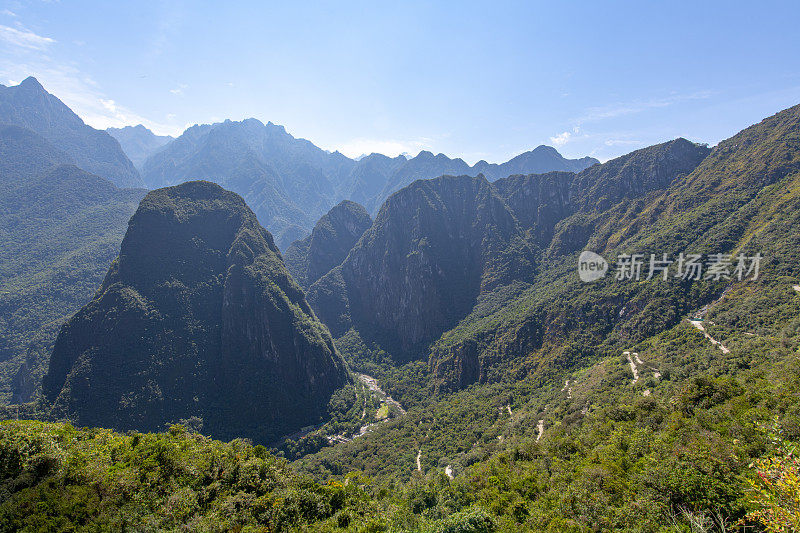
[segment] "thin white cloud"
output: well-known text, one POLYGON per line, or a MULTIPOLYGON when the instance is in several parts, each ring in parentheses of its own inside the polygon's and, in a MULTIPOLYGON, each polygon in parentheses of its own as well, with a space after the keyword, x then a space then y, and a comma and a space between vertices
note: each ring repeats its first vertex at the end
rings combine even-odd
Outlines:
POLYGON ((622 103, 617 103, 601 106, 589 108, 584 116, 577 120, 579 124, 643 112, 651 109, 667 107, 681 102, 708 98, 714 94, 710 91, 701 91, 693 93, 681 95, 676 94, 665 98, 660 98, 643 101, 637 101, 622 103))
POLYGON ((603 143, 607 146, 628 146, 639 145, 643 144, 640 140, 611 139, 608 139, 603 143))
POLYGON ((175 88, 170 90, 170 91, 173 95, 182 96, 184 95, 184 90, 188 88, 188 85, 184 84, 180 84, 175 88))
POLYGON ((9 16, 15 18, 17 17, 17 14, 12 11, 8 9, 5 9, 0 12, 0 13, 6 16, 9 16))
POLYGON ((110 100, 100 99, 100 103, 102 104, 104 108, 113 113, 117 112, 116 111, 116 106, 114 101, 110 100))
POLYGON ((33 50, 44 50, 57 41, 49 37, 41 36, 25 29, 18 29, 7 26, 0 25, 0 40, 5 42, 15 47, 33 50))
POLYGON ((572 132, 565 131, 553 137, 550 137, 550 142, 559 147, 564 145, 569 141, 572 136, 572 132))

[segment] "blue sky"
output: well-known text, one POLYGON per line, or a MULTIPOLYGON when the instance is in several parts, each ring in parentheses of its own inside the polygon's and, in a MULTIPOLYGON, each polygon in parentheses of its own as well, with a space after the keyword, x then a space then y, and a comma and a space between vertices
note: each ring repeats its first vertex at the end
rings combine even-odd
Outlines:
POLYGON ((327 2, 302 4, 253 2, 158 2, 0 1, 0 84, 14 84, 31 74, 96 128, 142 123, 159 133, 179 134, 187 125, 250 117, 285 125, 290 133, 352 156, 373 151, 394 154, 426 149, 474 161, 498 162, 541 144, 555 145, 567 157, 592 155, 602 160, 678 136, 714 144, 748 125, 800 101, 800 2, 444 2, 327 2))

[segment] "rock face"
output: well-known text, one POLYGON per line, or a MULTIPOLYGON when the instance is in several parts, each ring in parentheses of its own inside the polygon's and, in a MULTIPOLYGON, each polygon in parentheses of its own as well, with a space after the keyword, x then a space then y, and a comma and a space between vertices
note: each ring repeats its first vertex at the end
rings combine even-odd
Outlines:
POLYGON ((57 98, 47 92, 35 78, 29 77, 17 86, 7 87, 0 84, 0 123, 19 126, 33 131, 70 156, 78 167, 109 180, 120 187, 139 187, 143 186, 140 176, 115 139, 106 132, 97 130, 87 125, 73 111, 57 98))
POLYGON ((522 231, 512 212, 484 177, 444 177, 431 180, 421 180, 391 196, 384 205, 372 226, 362 237, 341 265, 316 282, 309 290, 309 298, 322 319, 339 335, 352 325, 364 336, 378 341, 399 360, 419 357, 421 348, 466 315, 474 305, 478 294, 515 277, 524 278, 532 275, 534 270, 532 253, 522 240, 522 231))
POLYGON ((172 422, 199 416, 203 421, 203 431, 223 440, 243 435, 262 443, 321 420, 331 394, 350 379, 325 327, 316 319, 300 288, 292 281, 270 236, 239 196, 209 182, 192 182, 148 193, 132 218, 117 258, 94 299, 62 326, 42 388, 46 397, 54 403, 54 412, 74 419, 79 424, 120 429, 157 430, 172 422))
POLYGON ((170 136, 162 136, 154 134, 151 130, 140 124, 136 126, 128 126, 121 128, 108 128, 106 131, 118 141, 125 153, 137 169, 140 169, 145 160, 161 148, 174 139, 170 136))
POLYGON ((288 269, 301 286, 306 288, 343 261, 350 250, 361 236, 371 225, 372 221, 365 209, 359 204, 349 201, 343 201, 332 209, 317 222, 310 236, 295 242, 285 252, 285 261, 288 269))
MULTIPOLYGON (((615 220, 653 194, 662 192, 694 170, 709 153, 709 148, 679 139, 637 151, 604 164, 596 164, 577 173, 561 171, 542 174, 514 175, 491 183, 483 177, 447 177, 418 181, 389 197, 368 231, 350 251, 343 263, 314 282, 308 290, 309 300, 318 315, 338 337, 354 327, 364 341, 370 341, 400 360, 429 357, 436 375, 460 387, 485 377, 483 347, 492 340, 465 335, 464 345, 433 342, 467 316, 479 316, 536 280, 539 262, 549 261, 564 262, 564 256, 586 245, 590 238, 607 238, 615 220), (480 300, 499 288, 504 290, 480 300)), ((506 353, 529 350, 541 344, 544 335, 533 321, 505 336, 506 345, 493 351, 495 357, 503 358, 506 353)), ((438 156, 429 156, 431 165, 438 156)))
MULTIPOLYGON (((590 245, 591 249, 603 250, 611 235, 618 233, 626 212, 638 213, 645 201, 670 189, 673 184, 679 183, 702 164, 711 151, 708 147, 680 138, 675 140, 641 149, 602 164, 592 166, 578 173, 554 172, 538 175, 514 176, 496 181, 492 185, 516 216, 531 243, 543 255, 542 264, 557 264, 564 261, 564 256, 590 245)), ((451 337, 461 339, 456 342, 440 342, 432 347, 429 362, 439 390, 455 390, 486 379, 491 367, 539 349, 547 339, 546 322, 564 322, 561 318, 554 318, 564 311, 558 305, 529 311, 529 316, 517 323, 507 317, 501 320, 511 323, 485 330, 473 327, 465 336, 456 331, 451 337)), ((555 337, 564 333, 551 326, 550 336, 555 337)), ((580 315, 584 310, 572 310, 572 318, 580 315)), ((585 323, 595 322, 594 317, 587 317, 585 323)))

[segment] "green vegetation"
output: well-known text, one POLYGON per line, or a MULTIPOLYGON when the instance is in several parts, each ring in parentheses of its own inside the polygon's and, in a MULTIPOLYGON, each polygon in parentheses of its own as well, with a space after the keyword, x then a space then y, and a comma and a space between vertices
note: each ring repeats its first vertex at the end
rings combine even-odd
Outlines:
POLYGON ((326 522, 333 527, 349 520, 350 513, 370 511, 371 506, 357 476, 346 483, 316 484, 293 473, 283 461, 272 456, 261 446, 253 447, 240 439, 224 444, 174 426, 165 434, 119 434, 106 430, 90 429, 78 430, 69 425, 32 422, 5 422, 0 425, 0 470, 3 474, 0 489, 0 531, 89 530, 116 530, 135 529, 174 530, 185 526, 197 531, 221 531, 250 530, 288 531, 299 525, 326 522))
MULTIPOLYGON (((751 464, 773 472, 779 467, 770 457, 781 457, 786 464, 786 448, 800 439, 800 297, 785 300, 783 312, 794 315, 792 321, 765 323, 757 336, 747 335, 747 329, 729 328, 712 331, 731 349, 726 355, 685 321, 663 333, 631 346, 645 363, 639 366, 640 380, 634 385, 627 358, 618 355, 602 359, 585 369, 563 375, 570 388, 527 380, 515 384, 472 387, 413 410, 366 436, 299 460, 298 467, 323 481, 357 469, 373 477, 377 486, 396 491, 398 485, 407 490, 408 504, 420 517, 444 516, 475 505, 489 513, 502 531, 582 531, 586 530, 691 531, 700 523, 705 530, 733 530, 736 523, 753 526, 785 500, 778 497, 792 486, 792 471, 774 475, 778 488, 765 487, 751 464), (423 476, 416 473, 416 450, 421 450, 423 476), (771 435, 779 427, 783 444, 779 447, 771 435), (451 482, 443 474, 449 465, 456 478, 451 482), (538 420, 543 420, 544 433, 538 440, 538 420)), ((721 324, 721 316, 747 295, 728 294, 710 313, 708 321, 721 324)))
POLYGON ((55 344, 43 385, 44 398, 52 407, 52 417, 70 419, 79 424, 129 430, 161 431, 168 424, 196 417, 209 435, 223 438, 248 437, 263 445, 305 427, 323 422, 331 395, 351 379, 327 330, 315 317, 298 285, 292 280, 269 233, 262 228, 241 197, 209 182, 189 182, 148 193, 131 219, 119 253, 94 298, 63 325, 55 344))
MULTIPOLYGON (((313 235, 288 255, 309 291, 310 308, 270 239, 240 197, 198 181, 151 193, 143 202, 99 293, 62 330, 45 383, 50 416, 64 414, 84 425, 113 425, 127 433, 26 421, 0 423, 0 527, 15 530, 144 528, 152 530, 509 532, 530 531, 790 531, 798 527, 798 467, 795 453, 800 431, 800 105, 745 130, 711 150, 678 138, 581 171, 512 177, 495 182, 466 176, 417 181, 390 197, 367 233, 339 241, 341 227, 331 217, 320 222, 318 234, 337 246, 320 248, 319 270, 311 274, 313 235), (632 253, 764 255, 758 280, 613 279, 614 258, 632 253), (612 261, 611 274, 588 285, 580 281, 574 268, 581 249, 594 250, 612 261), (340 353, 353 371, 371 375, 406 411, 371 391, 372 380, 349 382, 340 353), (199 432, 234 439, 227 444, 202 437, 199 432), (182 418, 186 423, 159 434, 166 424, 182 418), (243 436, 276 448, 253 447, 243 436), (702 318, 702 331, 687 318, 702 318)), ((215 135, 270 132, 297 148, 284 132, 248 122, 194 131, 211 143, 215 135)), ((254 169, 270 173, 242 138, 241 151, 228 154, 245 174, 254 169)), ((424 153, 406 168, 411 176, 437 168, 439 156, 424 153)), ((3 417, 34 417, 47 403, 4 409, 3 417)), ((46 338, 30 349, 46 350, 46 338)))
POLYGON ((800 356, 797 352, 800 330, 796 321, 766 338, 753 338, 726 356, 684 323, 636 347, 648 363, 642 383, 633 386, 626 362, 612 357, 575 374, 571 397, 555 387, 502 389, 472 388, 428 409, 417 409, 387 424, 377 440, 372 434, 332 449, 343 462, 360 454, 349 445, 365 446, 362 458, 371 457, 383 447, 389 450, 363 465, 370 478, 346 468, 313 481, 264 451, 239 439, 223 445, 177 426, 163 434, 126 434, 35 422, 7 422, 0 424, 0 463, 4 482, 0 488, 0 521, 9 531, 44 526, 118 529, 125 523, 170 530, 186 525, 201 532, 265 527, 269 530, 362 531, 577 531, 607 530, 660 531, 734 530, 737 524, 752 527, 768 520, 793 520, 793 458, 787 451, 800 440, 800 356), (676 375, 688 353, 701 356, 690 377, 676 375), (537 441, 535 418, 544 418, 545 435, 537 441), (422 452, 422 473, 414 465, 418 447, 422 452), (655 368, 666 371, 661 380, 651 377, 655 368), (443 471, 451 465, 456 478, 450 481, 443 471), (641 396, 645 386, 654 390, 652 396, 641 396), (390 472, 380 471, 388 465, 403 466, 390 472), (407 449, 398 463, 400 447, 407 449), (459 422, 470 411, 474 417, 459 422), (755 354, 742 362, 743 353, 755 354))
POLYGON ((128 221, 146 191, 135 189, 119 189, 108 181, 66 164, 71 159, 39 136, 22 128, 6 126, 0 128, 0 214, 0 306, 0 404, 32 401, 38 396, 58 329, 65 319, 90 299, 117 253, 128 221))
POLYGON ((445 519, 423 519, 415 512, 427 499, 425 486, 411 487, 400 496, 372 490, 367 479, 354 472, 337 481, 321 484, 293 472, 283 460, 274 457, 263 448, 240 440, 222 444, 175 425, 163 434, 119 433, 96 429, 76 429, 67 424, 48 424, 30 421, 0 422, 0 531, 97 530, 149 529, 167 531, 189 528, 194 531, 387 531, 390 527, 396 530, 435 532, 495 532, 495 520, 479 507, 469 506, 445 519))

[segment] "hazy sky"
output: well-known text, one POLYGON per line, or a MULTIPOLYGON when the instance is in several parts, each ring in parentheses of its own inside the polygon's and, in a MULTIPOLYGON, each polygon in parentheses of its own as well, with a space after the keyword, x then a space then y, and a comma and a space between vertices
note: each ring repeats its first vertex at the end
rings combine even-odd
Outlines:
POLYGON ((427 149, 467 159, 498 162, 541 144, 551 144, 568 157, 591 155, 605 160, 640 147, 678 137, 713 144, 752 123, 800 101, 800 1, 777 2, 600 2, 322 2, 300 6, 295 2, 156 2, 0 1, 0 84, 15 84, 32 74, 95 128, 142 123, 159 133, 179 134, 188 124, 254 117, 284 125, 291 134, 352 156, 376 150, 390 155, 427 149))

